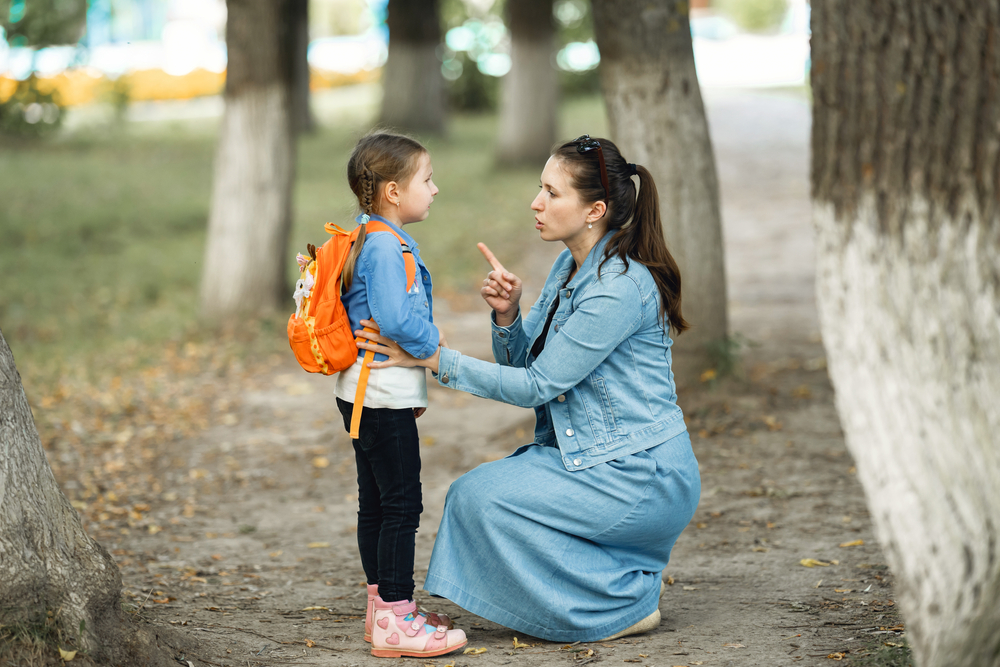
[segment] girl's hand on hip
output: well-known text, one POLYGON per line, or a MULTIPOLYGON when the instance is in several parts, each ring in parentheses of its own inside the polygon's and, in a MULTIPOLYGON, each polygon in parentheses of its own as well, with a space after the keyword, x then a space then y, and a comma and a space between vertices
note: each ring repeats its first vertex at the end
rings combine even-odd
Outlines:
POLYGON ((513 322, 518 311, 522 290, 521 280, 514 274, 507 271, 495 256, 484 243, 478 243, 477 247, 492 267, 481 287, 481 295, 487 303, 497 314, 497 323, 501 326, 507 326, 513 322))
MULTIPOLYGON (((396 366, 405 367, 415 367, 419 366, 429 368, 434 371, 438 369, 439 347, 432 356, 425 359, 417 359, 402 348, 393 340, 383 337, 379 333, 360 330, 356 330, 355 336, 362 339, 356 342, 358 348, 371 351, 388 356, 387 360, 379 362, 369 362, 368 367, 374 369, 396 366)), ((367 320, 361 320, 360 324, 364 327, 374 328, 376 326, 374 322, 367 320)))

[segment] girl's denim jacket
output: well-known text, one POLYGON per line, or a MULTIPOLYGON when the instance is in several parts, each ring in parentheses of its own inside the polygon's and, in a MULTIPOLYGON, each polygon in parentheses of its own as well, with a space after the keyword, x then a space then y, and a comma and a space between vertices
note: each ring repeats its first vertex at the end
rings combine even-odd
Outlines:
MULTIPOLYGON (((379 216, 371 216, 395 230, 407 245, 415 260, 416 274, 412 288, 406 292, 406 276, 401 244, 393 235, 386 232, 369 232, 356 262, 352 285, 342 297, 353 331, 361 330, 360 319, 373 319, 379 326, 381 334, 395 341, 413 356, 423 359, 432 355, 439 345, 439 333, 433 322, 432 284, 430 274, 420 257, 417 243, 397 225, 379 216)), ((387 360, 386 355, 376 354, 375 361, 387 360)), ((365 351, 359 349, 359 356, 363 356, 365 351)))
POLYGON ((616 255, 597 272, 610 232, 594 247, 572 280, 565 284, 575 262, 567 249, 557 258, 540 296, 527 316, 504 328, 492 323, 493 351, 498 365, 468 357, 442 347, 437 378, 442 385, 491 399, 536 409, 535 442, 559 448, 566 470, 579 470, 656 446, 687 430, 681 410, 677 405, 670 350, 672 342, 659 317, 659 291, 647 268, 633 259, 627 267, 616 255), (530 353, 558 293, 559 301, 542 350, 537 359, 530 353))

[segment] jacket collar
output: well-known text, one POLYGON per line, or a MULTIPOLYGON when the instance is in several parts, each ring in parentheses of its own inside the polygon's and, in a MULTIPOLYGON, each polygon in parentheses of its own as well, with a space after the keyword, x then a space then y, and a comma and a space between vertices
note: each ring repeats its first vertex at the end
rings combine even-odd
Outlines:
MULTIPOLYGON (((373 220, 377 220, 385 224, 399 235, 411 250, 415 249, 418 245, 416 241, 399 226, 383 217, 374 214, 369 217, 373 220)), ((356 223, 360 224, 361 220, 361 215, 357 215, 355 219, 356 223)))
MULTIPOLYGON (((579 283, 583 278, 583 276, 595 271, 600 264, 607 244, 615 230, 609 230, 594 246, 577 271, 573 278, 567 286, 579 283)), ((574 264, 574 260, 571 253, 567 252, 563 253, 565 258, 556 274, 559 286, 566 282, 566 278, 572 270, 574 264)))

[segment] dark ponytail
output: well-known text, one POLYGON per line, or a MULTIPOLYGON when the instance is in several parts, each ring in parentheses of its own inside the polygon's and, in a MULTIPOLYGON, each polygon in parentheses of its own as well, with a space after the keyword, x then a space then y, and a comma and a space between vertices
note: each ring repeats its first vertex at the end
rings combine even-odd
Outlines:
MULTIPOLYGON (((348 162, 348 179, 350 187, 356 196, 362 214, 369 216, 379 213, 379 189, 383 184, 394 181, 402 185, 413 175, 419 163, 419 157, 427 151, 418 141, 406 136, 377 130, 359 140, 348 162)), ((346 292, 353 282, 355 263, 362 250, 367 235, 367 225, 362 221, 358 235, 346 259, 342 274, 342 291, 346 292)))
POLYGON ((690 327, 681 313, 681 278, 679 268, 666 245, 660 214, 657 190, 651 174, 644 166, 626 163, 616 145, 608 139, 596 138, 601 146, 606 166, 609 192, 605 192, 600 173, 600 165, 596 150, 579 153, 576 142, 568 142, 556 148, 552 153, 569 171, 573 185, 584 202, 606 201, 607 205, 606 219, 609 231, 614 232, 605 249, 599 269, 613 256, 618 256, 628 268, 630 260, 637 261, 648 268, 657 286, 660 296, 660 313, 664 327, 670 326, 678 335, 690 327), (638 175, 639 185, 638 194, 631 175, 638 175))

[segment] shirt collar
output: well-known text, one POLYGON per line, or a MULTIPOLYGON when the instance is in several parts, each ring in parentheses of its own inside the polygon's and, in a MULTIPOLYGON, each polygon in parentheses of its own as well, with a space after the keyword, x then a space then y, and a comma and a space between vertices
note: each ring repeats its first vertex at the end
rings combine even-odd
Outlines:
MULTIPOLYGON (((375 214, 371 214, 370 219, 377 220, 385 224, 399 235, 411 250, 416 248, 418 245, 414 239, 402 229, 402 227, 383 217, 375 214)), ((358 215, 355 219, 356 223, 360 224, 362 215, 358 215)))

